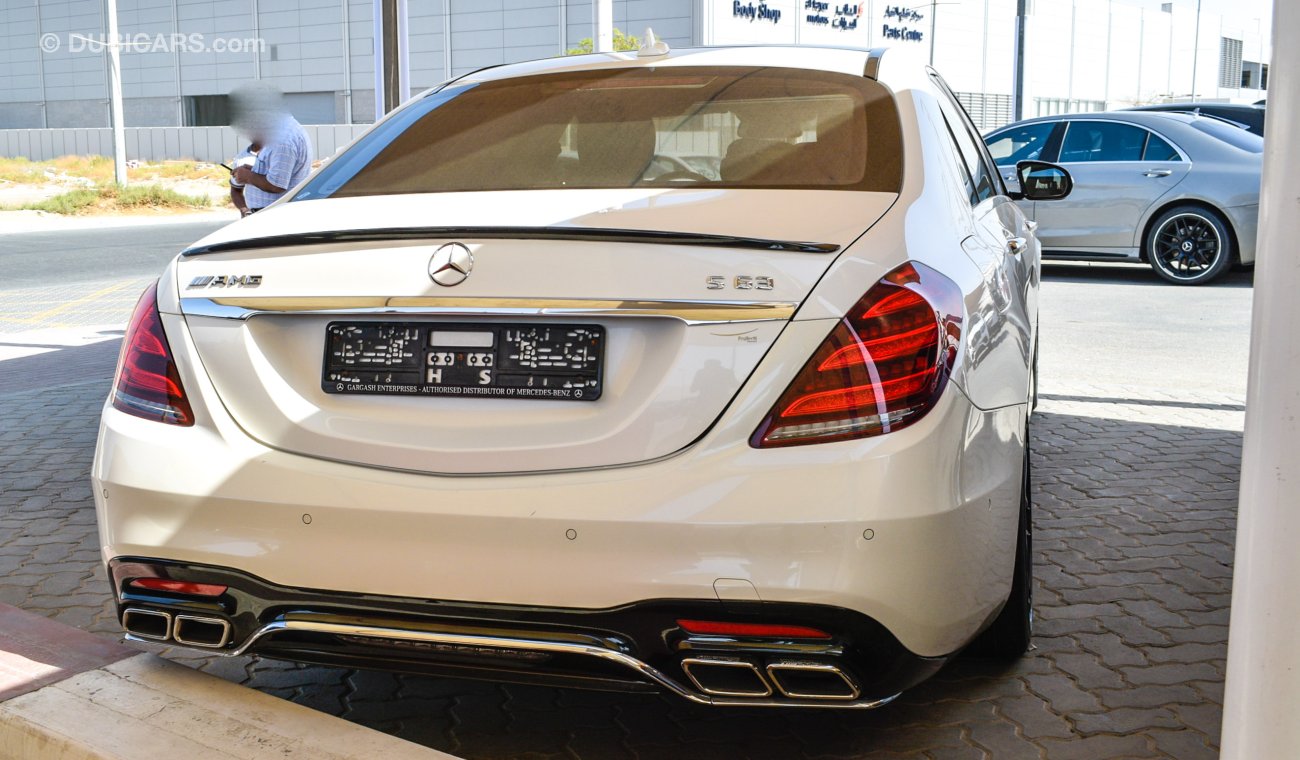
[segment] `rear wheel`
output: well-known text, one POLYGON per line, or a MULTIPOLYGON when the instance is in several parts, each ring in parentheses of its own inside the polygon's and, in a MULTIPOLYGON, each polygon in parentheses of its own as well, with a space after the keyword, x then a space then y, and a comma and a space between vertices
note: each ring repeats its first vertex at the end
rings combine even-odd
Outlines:
POLYGON ((1011 591, 1004 607, 992 624, 971 645, 967 651, 977 656, 1001 659, 1016 659, 1025 653, 1031 644, 1033 624, 1032 597, 1033 566, 1032 547, 1032 509, 1029 444, 1026 436, 1019 518, 1016 539, 1016 553, 1011 591))
POLYGON ((1213 281, 1229 270, 1234 256, 1232 241, 1226 224, 1217 213, 1198 206, 1180 206, 1169 210, 1160 215, 1152 225, 1145 241, 1145 248, 1150 265, 1161 277, 1176 284, 1197 285, 1213 281))

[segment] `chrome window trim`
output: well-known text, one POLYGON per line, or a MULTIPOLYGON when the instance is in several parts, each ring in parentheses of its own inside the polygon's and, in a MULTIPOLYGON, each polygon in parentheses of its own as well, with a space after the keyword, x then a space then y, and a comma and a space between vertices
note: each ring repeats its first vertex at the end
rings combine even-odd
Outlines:
POLYGON ((1177 142, 1170 138, 1166 134, 1141 124, 1121 119, 1074 118, 1068 117, 1058 120, 1065 123, 1065 130, 1062 134, 1060 145, 1058 149, 1058 158, 1068 136, 1069 129, 1075 122, 1087 122, 1107 124, 1121 124, 1139 129, 1159 137, 1173 147, 1181 155, 1179 161, 1149 161, 1145 159, 1093 161, 1077 161, 1065 162, 1058 160, 1054 162, 1062 165, 1091 164, 1140 163, 1192 163, 1190 158, 1177 142))

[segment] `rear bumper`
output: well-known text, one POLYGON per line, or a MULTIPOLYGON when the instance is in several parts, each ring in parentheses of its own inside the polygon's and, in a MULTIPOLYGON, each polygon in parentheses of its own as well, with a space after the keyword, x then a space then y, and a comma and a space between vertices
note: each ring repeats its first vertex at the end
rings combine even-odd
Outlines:
POLYGON ((228 656, 250 653, 294 661, 440 675, 630 691, 663 689, 700 704, 749 706, 876 707, 935 672, 946 660, 913 656, 876 621, 851 611, 822 605, 746 603, 692 600, 657 600, 599 610, 475 604, 340 593, 283 587, 232 569, 137 558, 117 558, 109 564, 119 615, 130 614, 126 627, 132 638, 177 643, 228 656), (827 639, 742 639, 718 635, 695 635, 682 630, 676 621, 682 618, 755 623, 796 621, 831 634, 827 639), (142 576, 227 586, 226 592, 213 599, 131 588, 130 580, 142 576), (744 668, 750 681, 740 681, 740 693, 729 694, 697 667, 744 668), (798 684, 799 673, 835 673, 828 681, 798 684), (207 621, 213 634, 204 641, 199 628, 174 620, 207 621))
POLYGON ((1253 264, 1256 257, 1256 248, 1259 208, 1257 203, 1249 205, 1227 208, 1226 212, 1230 218, 1231 224, 1237 240, 1239 261, 1243 264, 1253 264))
POLYGON ((182 428, 153 423, 105 408, 92 475, 104 558, 141 557, 233 569, 287 588, 327 589, 338 594, 463 601, 483 604, 599 610, 658 599, 813 604, 849 610, 878 622, 912 654, 941 658, 961 648, 994 616, 1009 593, 1023 446, 1024 406, 981 412, 953 384, 926 418, 904 430, 875 439, 757 451, 724 425, 674 458, 622 468, 513 476, 449 477, 389 471, 314 459, 267 448, 250 438, 212 406, 213 424, 182 428))

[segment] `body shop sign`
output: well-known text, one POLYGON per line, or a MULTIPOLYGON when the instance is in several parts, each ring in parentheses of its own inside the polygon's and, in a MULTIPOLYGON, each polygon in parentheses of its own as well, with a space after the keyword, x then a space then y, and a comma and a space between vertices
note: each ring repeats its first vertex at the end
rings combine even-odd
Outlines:
POLYGON ((765 3, 744 3, 740 0, 733 0, 732 12, 734 17, 752 22, 757 21, 769 22, 773 24, 779 23, 782 15, 782 11, 765 3))
POLYGON ((704 0, 706 19, 704 45, 784 44, 826 45, 864 48, 892 40, 910 40, 911 27, 921 18, 920 14, 905 8, 875 4, 873 12, 867 2, 833 2, 825 0, 704 0), (897 30, 898 36, 891 36, 891 29, 897 30))
POLYGON ((704 42, 708 45, 782 44, 795 44, 798 9, 804 0, 706 0, 707 25, 704 42))

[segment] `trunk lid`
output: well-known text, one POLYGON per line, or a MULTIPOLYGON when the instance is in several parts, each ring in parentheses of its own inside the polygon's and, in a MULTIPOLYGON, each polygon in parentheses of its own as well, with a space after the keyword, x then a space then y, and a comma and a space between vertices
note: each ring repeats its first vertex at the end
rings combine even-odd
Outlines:
POLYGON ((843 246, 852 242, 891 206, 894 194, 835 191, 641 190, 493 192, 316 200, 281 204, 201 240, 176 266, 182 309, 201 362, 225 408, 252 437, 277 449, 343 462, 440 474, 530 472, 620 465, 668 456, 695 441, 718 418, 843 246), (591 327, 604 331, 602 391, 598 400, 325 393, 321 386, 330 324, 408 323, 454 331, 472 326, 591 327), (450 288, 432 281, 429 262, 441 245, 463 244, 474 258, 467 278, 450 288), (822 247, 764 245, 762 240, 826 244, 822 247))

